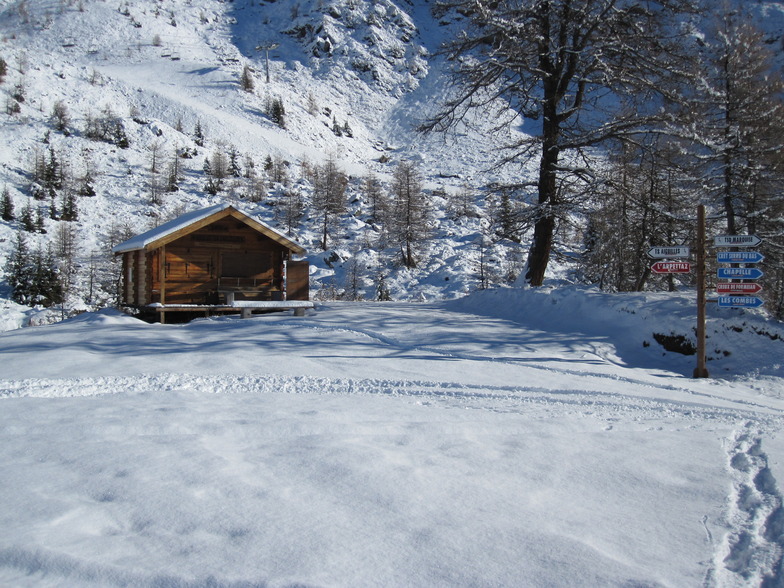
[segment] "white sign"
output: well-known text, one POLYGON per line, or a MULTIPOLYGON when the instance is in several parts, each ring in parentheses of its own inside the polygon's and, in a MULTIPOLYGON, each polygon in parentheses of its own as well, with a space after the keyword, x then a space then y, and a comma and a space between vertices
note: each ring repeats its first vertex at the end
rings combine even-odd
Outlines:
POLYGON ((688 258, 690 255, 690 249, 686 246, 672 246, 668 247, 653 247, 648 250, 648 256, 655 259, 676 258, 688 258))
POLYGON ((751 247, 759 245, 762 241, 761 238, 755 235, 726 235, 722 236, 718 236, 714 238, 714 246, 719 247, 751 247))

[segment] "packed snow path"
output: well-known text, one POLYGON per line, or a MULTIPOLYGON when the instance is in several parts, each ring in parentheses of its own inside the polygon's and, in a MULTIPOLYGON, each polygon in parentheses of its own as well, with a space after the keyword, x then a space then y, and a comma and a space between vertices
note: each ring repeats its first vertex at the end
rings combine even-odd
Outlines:
POLYGON ((0 586, 739 586, 781 583, 784 521, 780 488, 784 383, 778 377, 691 381, 688 358, 668 357, 616 335, 594 336, 586 325, 563 322, 546 331, 515 321, 463 312, 471 302, 434 304, 329 304, 303 318, 282 315, 197 321, 188 325, 149 325, 113 313, 91 314, 61 324, 1 334, 0 416, 0 586))

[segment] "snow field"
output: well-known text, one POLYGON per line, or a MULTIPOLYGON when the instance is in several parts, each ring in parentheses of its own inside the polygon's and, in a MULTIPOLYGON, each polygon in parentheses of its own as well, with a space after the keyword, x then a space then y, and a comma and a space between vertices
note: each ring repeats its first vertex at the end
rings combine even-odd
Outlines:
MULTIPOLYGON (((326 303, 304 317, 279 314, 248 319, 201 319, 186 325, 148 325, 112 311, 89 313, 58 324, 0 333, 4 367, 0 384, 0 502, 0 585, 37 586, 749 586, 781 577, 781 530, 782 385, 772 366, 761 379, 750 369, 729 379, 693 380, 665 367, 660 350, 640 345, 652 300, 625 296, 597 298, 585 291, 583 312, 569 315, 569 289, 553 297, 542 291, 496 292, 438 304, 326 303), (628 317, 618 330, 596 335, 595 324, 617 316, 628 317), (535 325, 550 319, 549 332, 535 325)), ((736 343, 753 351, 760 336, 747 327, 736 343)), ((692 361, 672 357, 669 366, 688 372, 692 361)), ((754 326, 753 313, 742 318, 754 326)))

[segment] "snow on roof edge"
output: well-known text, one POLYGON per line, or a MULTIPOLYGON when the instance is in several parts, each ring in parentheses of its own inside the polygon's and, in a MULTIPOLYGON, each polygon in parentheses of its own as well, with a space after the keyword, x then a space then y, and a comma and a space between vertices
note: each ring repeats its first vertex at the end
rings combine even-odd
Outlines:
POLYGON ((152 243, 167 236, 183 229, 192 224, 224 210, 231 208, 258 223, 270 231, 291 243, 304 250, 302 246, 265 223, 255 218, 249 214, 227 203, 224 203, 189 212, 123 242, 113 247, 112 252, 116 254, 143 249, 152 243))

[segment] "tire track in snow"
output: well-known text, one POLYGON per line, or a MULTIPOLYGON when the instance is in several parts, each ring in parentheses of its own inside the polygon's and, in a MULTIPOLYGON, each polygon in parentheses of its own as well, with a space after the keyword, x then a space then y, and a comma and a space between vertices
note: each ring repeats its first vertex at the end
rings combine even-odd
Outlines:
POLYGON ((749 422, 730 440, 728 450, 728 467, 732 480, 732 489, 728 499, 726 522, 729 528, 715 555, 713 565, 706 576, 704 586, 727 585, 751 585, 769 587, 784 585, 784 511, 781 492, 768 465, 768 458, 762 447, 762 432, 754 429, 754 423, 749 422))
POLYGON ((519 412, 537 406, 584 414, 603 414, 614 417, 621 413, 633 413, 640 417, 653 416, 658 418, 717 419, 732 423, 742 419, 779 427, 783 425, 781 416, 765 414, 746 408, 716 406, 694 401, 645 397, 586 389, 569 389, 517 386, 472 385, 454 382, 374 379, 347 379, 310 376, 248 375, 205 376, 186 374, 149 374, 136 376, 14 380, 0 382, 0 401, 24 397, 47 398, 87 397, 120 394, 127 396, 163 394, 189 390, 219 394, 254 394, 367 395, 407 397, 421 401, 439 402, 442 406, 502 412, 519 412))

